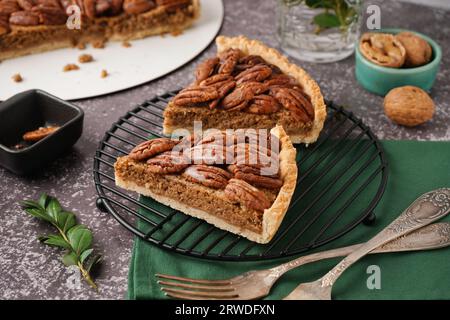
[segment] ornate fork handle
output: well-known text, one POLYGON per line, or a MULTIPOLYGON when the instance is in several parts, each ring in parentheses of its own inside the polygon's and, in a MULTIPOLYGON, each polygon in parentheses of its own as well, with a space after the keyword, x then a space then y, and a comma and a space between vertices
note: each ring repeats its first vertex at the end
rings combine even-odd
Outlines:
POLYGON ((445 216, 450 210, 450 188, 442 188, 424 194, 412 203, 399 217, 374 237, 345 258, 322 278, 322 287, 332 286, 337 279, 345 270, 362 257, 375 249, 392 240, 431 223, 445 216))

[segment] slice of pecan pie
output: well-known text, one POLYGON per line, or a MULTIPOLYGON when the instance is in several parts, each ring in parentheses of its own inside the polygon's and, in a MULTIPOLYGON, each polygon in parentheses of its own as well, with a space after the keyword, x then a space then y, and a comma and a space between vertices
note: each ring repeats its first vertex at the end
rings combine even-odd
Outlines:
POLYGON ((113 40, 117 41, 137 39, 153 35, 168 33, 178 33, 191 25, 198 18, 200 9, 199 0, 0 0, 0 60, 66 47, 75 46, 88 42, 95 43, 101 43, 107 40, 113 40))
POLYGON ((258 41, 250 40, 243 36, 232 38, 220 36, 216 40, 219 55, 206 60, 197 67, 196 74, 196 81, 180 92, 169 104, 164 113, 164 133, 169 134, 180 128, 192 129, 195 121, 201 121, 203 129, 210 128, 226 129, 231 128, 270 128, 281 124, 294 143, 312 143, 316 141, 322 129, 326 116, 326 109, 320 89, 316 82, 301 68, 291 63, 275 49, 266 46, 258 41))
POLYGON ((266 243, 270 241, 279 227, 287 210, 295 188, 297 175, 296 152, 289 138, 280 125, 270 130, 256 130, 252 133, 218 131, 200 136, 196 134, 178 140, 166 138, 160 138, 147 141, 134 148, 129 155, 118 158, 115 164, 115 181, 118 186, 152 198, 159 202, 190 215, 204 220, 220 228, 245 237, 259 243, 266 243))

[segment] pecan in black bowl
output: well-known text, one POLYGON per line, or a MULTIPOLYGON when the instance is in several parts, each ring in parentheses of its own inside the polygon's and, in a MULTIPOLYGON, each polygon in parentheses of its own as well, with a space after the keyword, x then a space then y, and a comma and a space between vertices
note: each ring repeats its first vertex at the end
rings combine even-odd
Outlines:
POLYGON ((82 134, 84 112, 79 107, 40 90, 30 90, 17 94, 0 104, 0 165, 17 174, 24 175, 29 174, 55 159, 73 146, 82 134))

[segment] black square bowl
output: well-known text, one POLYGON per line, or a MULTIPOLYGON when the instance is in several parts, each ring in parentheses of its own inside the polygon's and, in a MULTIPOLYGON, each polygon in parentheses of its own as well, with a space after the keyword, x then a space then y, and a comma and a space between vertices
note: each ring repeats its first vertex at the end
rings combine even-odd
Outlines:
POLYGON ((79 107, 40 90, 30 90, 18 94, 0 104, 0 165, 19 175, 26 175, 49 163, 73 146, 82 134, 84 113, 79 107), (21 149, 16 150, 13 146, 23 143, 22 136, 26 132, 50 125, 60 127, 57 131, 38 141, 21 149))

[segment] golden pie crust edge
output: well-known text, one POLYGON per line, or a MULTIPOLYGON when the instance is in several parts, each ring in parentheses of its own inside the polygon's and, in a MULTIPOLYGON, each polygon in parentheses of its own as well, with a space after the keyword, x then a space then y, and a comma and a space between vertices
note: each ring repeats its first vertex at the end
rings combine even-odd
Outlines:
MULTIPOLYGON (((135 30, 125 34, 113 33, 108 35, 106 40, 111 41, 138 40, 142 38, 188 29, 200 16, 200 0, 192 0, 193 14, 191 18, 187 18, 183 23, 175 25, 171 24, 162 25, 144 30, 135 30)), ((55 40, 53 39, 48 39, 43 43, 37 46, 17 48, 0 52, 0 61, 27 55, 40 53, 68 47, 73 47, 75 44, 69 33, 67 38, 55 40)), ((51 26, 43 25, 37 26, 12 26, 12 32, 5 35, 3 37, 11 37, 20 36, 20 34, 25 32, 29 34, 38 33, 42 30, 49 29, 60 30, 60 29, 69 31, 65 25, 51 26)), ((95 33, 87 34, 77 36, 79 42, 87 42, 103 40, 103 37, 95 33)), ((137 16, 142 16, 150 19, 154 16, 162 13, 166 9, 162 7, 130 17, 137 20, 137 16)), ((121 20, 121 16, 103 17, 95 19, 98 21, 121 20)), ((0 36, 0 42, 2 38, 0 36)))
POLYGON ((150 190, 131 181, 126 181, 122 179, 115 172, 115 181, 117 186, 150 197, 163 204, 191 216, 202 219, 219 228, 244 237, 252 241, 263 244, 268 243, 273 237, 277 231, 287 211, 296 186, 297 176, 296 151, 289 137, 281 126, 277 126, 271 129, 271 133, 278 137, 281 143, 281 148, 279 156, 280 164, 280 176, 283 180, 283 186, 281 187, 277 196, 271 207, 265 210, 263 214, 262 229, 261 234, 233 225, 205 211, 194 208, 187 205, 174 199, 155 194, 150 190))
POLYGON ((232 37, 220 36, 216 38, 216 44, 218 49, 218 53, 231 49, 238 49, 247 55, 259 55, 267 62, 277 66, 284 73, 294 78, 302 85, 304 90, 311 98, 311 102, 315 111, 314 123, 312 129, 305 133, 294 134, 290 133, 290 138, 293 143, 303 143, 307 144, 315 142, 323 128, 326 117, 326 106, 320 89, 317 83, 309 75, 304 69, 292 63, 276 49, 268 47, 263 43, 257 40, 252 40, 242 35, 237 37, 232 37))

